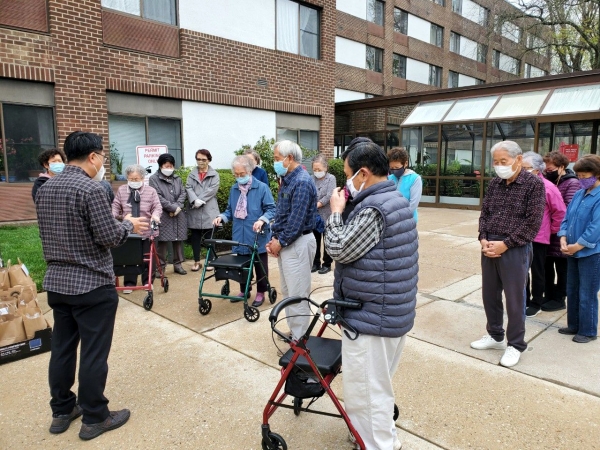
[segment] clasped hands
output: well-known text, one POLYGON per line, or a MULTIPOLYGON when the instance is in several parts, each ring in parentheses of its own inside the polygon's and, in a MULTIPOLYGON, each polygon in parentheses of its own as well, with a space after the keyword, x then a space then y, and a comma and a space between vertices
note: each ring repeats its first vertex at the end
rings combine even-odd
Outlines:
POLYGON ((508 248, 503 241, 489 241, 485 239, 480 240, 481 246, 481 251, 484 256, 491 258, 499 258, 508 248))
POLYGON ((572 256, 577 252, 584 248, 585 247, 578 243, 572 244, 567 244, 567 240, 565 236, 561 236, 560 241, 560 249, 563 254, 570 256, 572 256))

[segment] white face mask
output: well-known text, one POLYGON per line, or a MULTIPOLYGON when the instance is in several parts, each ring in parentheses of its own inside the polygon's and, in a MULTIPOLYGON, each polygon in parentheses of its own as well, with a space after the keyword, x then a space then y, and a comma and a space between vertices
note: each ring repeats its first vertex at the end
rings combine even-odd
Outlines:
POLYGON ((516 172, 517 171, 512 169, 512 165, 508 166, 496 165, 494 165, 494 169, 496 173, 500 178, 504 179, 508 179, 512 177, 516 172))
POLYGON ((128 181, 128 186, 132 189, 138 189, 142 187, 143 183, 142 181, 128 181))
POLYGON ((106 168, 105 170, 104 164, 102 164, 100 170, 99 168, 98 170, 94 164, 94 168, 96 169, 96 174, 93 178, 93 180, 98 181, 104 180, 103 179, 105 174, 106 168))
POLYGON ((317 179, 322 179, 326 174, 326 172, 322 171, 323 172, 317 171, 312 172, 317 179))
POLYGON ((358 190, 354 187, 353 180, 360 172, 360 170, 359 169, 348 181, 347 179, 346 185, 349 192, 352 197, 355 198, 357 194, 361 192, 365 184, 365 182, 363 182, 358 190))
POLYGON ((162 168, 161 171, 163 174, 163 175, 167 176, 167 177, 172 175, 174 171, 174 169, 172 169, 162 168))

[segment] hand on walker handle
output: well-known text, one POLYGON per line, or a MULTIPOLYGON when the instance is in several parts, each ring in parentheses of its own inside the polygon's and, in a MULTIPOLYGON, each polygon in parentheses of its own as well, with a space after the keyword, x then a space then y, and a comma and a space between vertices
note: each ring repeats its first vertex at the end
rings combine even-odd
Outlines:
POLYGON ((213 220, 213 226, 220 226, 222 222, 222 218, 220 215, 213 220))
POLYGON ((258 232, 261 231, 262 228, 264 224, 265 223, 261 220, 257 220, 253 225, 253 230, 254 232, 258 232))

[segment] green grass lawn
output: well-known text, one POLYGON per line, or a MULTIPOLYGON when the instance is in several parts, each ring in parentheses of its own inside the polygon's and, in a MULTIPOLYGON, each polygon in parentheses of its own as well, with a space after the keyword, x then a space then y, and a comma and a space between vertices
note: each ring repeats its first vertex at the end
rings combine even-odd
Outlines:
POLYGON ((43 257, 41 242, 39 235, 39 230, 37 225, 28 225, 26 226, 12 226, 0 227, 0 253, 6 267, 9 259, 13 263, 17 263, 17 258, 20 258, 29 271, 32 278, 36 283, 39 292, 42 288, 42 284, 46 269, 46 264, 43 257))

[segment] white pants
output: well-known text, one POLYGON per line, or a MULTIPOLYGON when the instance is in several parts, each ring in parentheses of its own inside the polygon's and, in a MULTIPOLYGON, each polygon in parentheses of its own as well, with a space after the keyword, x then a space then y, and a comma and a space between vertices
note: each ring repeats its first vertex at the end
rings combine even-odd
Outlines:
POLYGON ((396 428, 393 420, 394 406, 394 394, 392 384, 392 378, 397 367, 405 344, 406 336, 395 338, 389 338, 362 334, 353 342, 342 332, 343 389, 345 409, 353 425, 363 440, 366 450, 392 450, 396 436, 396 428))
MULTIPOLYGON (((301 236, 288 246, 281 249, 278 260, 279 267, 282 298, 297 296, 302 297, 309 297, 311 286, 311 270, 316 251, 316 241, 312 232, 301 236)), ((311 312, 308 302, 302 302, 298 304, 290 306, 285 309, 287 322, 294 339, 299 339, 304 333, 310 324, 311 312)))

